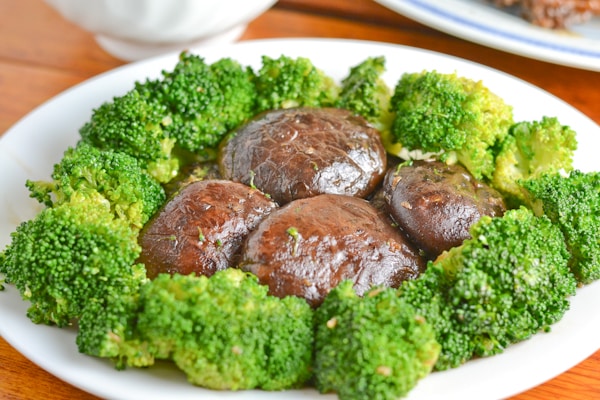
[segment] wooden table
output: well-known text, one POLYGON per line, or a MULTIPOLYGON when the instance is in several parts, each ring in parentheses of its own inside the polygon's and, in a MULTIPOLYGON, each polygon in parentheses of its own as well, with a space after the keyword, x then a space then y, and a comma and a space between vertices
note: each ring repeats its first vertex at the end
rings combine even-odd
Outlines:
MULTIPOLYGON (((517 76, 550 92, 569 103, 600 124, 600 73, 564 67, 520 57, 471 43, 442 33, 400 16, 369 0, 281 0, 278 4, 250 24, 242 40, 278 37, 328 37, 372 40, 403 44, 442 52, 478 62, 517 76)), ((0 135, 39 104, 79 82, 125 63, 104 52, 95 42, 92 35, 65 21, 41 0, 0 0, 0 135)), ((0 399, 95 399, 95 397, 61 381, 35 365, 12 348, 7 342, 0 338, 0 399)), ((513 398, 518 400, 549 399, 575 399, 584 400, 600 398, 600 350, 579 365, 544 384, 513 398)))

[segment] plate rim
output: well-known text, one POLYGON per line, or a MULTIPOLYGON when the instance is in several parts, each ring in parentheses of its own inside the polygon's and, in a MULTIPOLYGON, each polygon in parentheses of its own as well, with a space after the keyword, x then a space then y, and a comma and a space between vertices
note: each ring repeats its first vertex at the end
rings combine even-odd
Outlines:
POLYGON ((392 10, 433 28, 463 39, 492 48, 537 60, 565 66, 596 71, 600 71, 600 40, 584 38, 576 39, 575 35, 569 36, 562 31, 555 31, 535 26, 528 22, 510 14, 479 2, 460 0, 445 0, 441 2, 433 0, 374 0, 382 5, 392 10), (479 22, 476 18, 482 16, 497 18, 496 24, 479 22))

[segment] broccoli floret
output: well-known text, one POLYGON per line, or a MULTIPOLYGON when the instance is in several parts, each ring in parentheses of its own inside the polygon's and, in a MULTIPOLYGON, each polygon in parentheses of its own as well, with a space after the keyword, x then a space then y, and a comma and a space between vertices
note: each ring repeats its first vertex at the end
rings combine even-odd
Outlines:
POLYGON ((312 347, 312 311, 305 301, 292 297, 281 300, 267 295, 267 288, 258 284, 256 277, 236 269, 230 269, 213 274, 212 278, 175 275, 161 275, 150 284, 142 288, 141 295, 144 308, 138 319, 138 329, 157 350, 157 357, 170 356, 179 368, 186 373, 191 383, 209 388, 239 390, 259 387, 270 391, 301 385, 310 375, 309 369, 312 347))
POLYGON ((50 181, 27 181, 26 185, 29 189, 32 196, 50 208, 65 203, 87 202, 100 205, 100 207, 109 206, 115 217, 124 219, 137 229, 141 229, 151 216, 164 202, 166 198, 165 192, 160 183, 153 178, 141 167, 136 159, 126 154, 110 150, 101 150, 86 143, 80 143, 77 147, 67 149, 61 161, 55 165, 50 181))
POLYGON ((351 281, 344 281, 330 292, 316 312, 315 355, 314 367, 316 387, 321 393, 336 392, 340 399, 396 399, 404 396, 416 385, 419 380, 430 373, 438 357, 440 347, 435 338, 434 330, 415 309, 399 297, 394 289, 386 288, 375 288, 360 297, 356 294, 351 281))
POLYGON ((399 290, 401 298, 416 309, 433 327, 435 334, 436 340, 441 346, 441 350, 434 368, 436 370, 444 370, 462 365, 473 357, 474 351, 474 343, 467 334, 456 328, 457 321, 453 314, 453 310, 447 297, 448 285, 444 270, 440 263, 429 263, 425 272, 416 279, 405 281, 399 290))
POLYGON ((333 105, 338 95, 339 87, 335 81, 314 65, 310 59, 303 57, 293 58, 283 55, 278 58, 263 56, 261 68, 258 70, 256 79, 257 101, 257 113, 268 110, 303 106, 310 107, 324 107, 333 105))
POLYGON ((80 130, 81 141, 88 143, 101 149, 112 150, 125 153, 137 159, 144 168, 156 179, 162 183, 167 182, 175 176, 179 168, 179 161, 172 153, 175 142, 174 138, 169 137, 168 130, 173 120, 165 106, 150 100, 136 88, 121 96, 114 97, 111 101, 107 101, 93 111, 90 121, 84 124, 80 130))
POLYGON ((134 263, 140 252, 135 232, 126 221, 114 218, 109 208, 85 202, 81 203, 64 203, 55 207, 45 209, 32 219, 24 222, 12 233, 9 245, 5 248, 0 271, 6 275, 7 282, 14 284, 24 299, 32 303, 27 315, 33 322, 65 326, 80 316, 86 304, 93 302, 101 302, 109 296, 127 293, 134 293, 146 278, 144 267, 134 263))
POLYGON ((484 217, 471 227, 471 239, 464 240, 463 244, 442 254, 435 262, 431 262, 423 275, 416 280, 404 284, 401 288, 401 297, 414 306, 433 326, 436 332, 436 337, 442 348, 436 369, 445 369, 458 366, 474 356, 488 356, 500 353, 509 345, 526 339, 538 332, 549 330, 551 325, 560 320, 569 307, 569 296, 575 294, 576 281, 567 264, 569 256, 560 230, 545 216, 538 217, 525 207, 507 211, 503 217, 484 217))
POLYGON ((491 184, 503 194, 512 207, 520 206, 526 200, 526 196, 518 182, 524 180, 538 177, 546 173, 554 173, 562 170, 567 172, 572 170, 573 156, 577 146, 576 134, 570 127, 562 125, 556 117, 544 117, 538 121, 525 121, 517 123, 510 128, 509 134, 503 142, 496 158, 496 167, 491 184))
POLYGON ((256 103, 256 89, 254 84, 255 74, 251 68, 241 66, 238 62, 226 57, 209 65, 202 57, 186 52, 182 52, 178 62, 172 71, 163 71, 161 79, 136 84, 137 89, 150 99, 166 107, 171 117, 171 123, 168 128, 170 136, 176 139, 177 146, 187 151, 209 158, 213 156, 211 152, 229 130, 239 125, 254 115, 256 103))
POLYGON ((390 99, 392 94, 391 88, 387 84, 382 76, 385 71, 385 57, 381 56, 377 57, 369 57, 359 64, 351 68, 349 73, 341 82, 341 84, 339 96, 335 103, 335 107, 344 108, 362 116, 381 130, 388 129, 391 122, 391 114, 389 110, 390 99))
POLYGON ((492 92, 480 81, 476 81, 453 74, 444 74, 433 71, 424 71, 419 73, 404 73, 396 85, 391 100, 391 111, 395 114, 391 129, 392 138, 408 151, 419 150, 425 153, 439 153, 443 161, 450 162, 457 161, 464 165, 476 179, 491 179, 494 172, 495 148, 506 136, 513 121, 512 107, 508 105, 498 96, 492 92))
POLYGON ((78 330, 76 340, 77 345, 80 352, 92 356, 113 359, 116 369, 122 370, 128 366, 133 367, 148 367, 155 363, 154 353, 147 342, 141 339, 136 327, 137 317, 140 311, 139 293, 125 293, 109 296, 101 301, 91 301, 85 305, 78 323, 78 330))
POLYGON ((600 172, 585 172, 574 170, 565 176, 559 173, 545 174, 537 178, 527 180, 522 183, 528 194, 528 202, 538 215, 543 214, 547 215, 553 223, 557 225, 564 235, 568 249, 571 255, 569 266, 580 284, 587 284, 600 278, 600 172))
POLYGON ((339 97, 335 103, 336 107, 347 109, 363 117, 379 130, 385 147, 392 154, 399 155, 401 150, 401 145, 392 141, 390 131, 393 115, 390 111, 390 100, 392 93, 391 89, 383 78, 386 69, 384 56, 370 57, 359 64, 351 68, 349 73, 341 82, 339 97))
MULTIPOLYGON (((311 370, 313 335, 313 311, 303 299, 289 296, 283 299, 267 295, 268 287, 259 284, 255 276, 237 269, 227 269, 216 273, 209 278, 205 276, 163 274, 141 287, 136 332, 129 337, 132 344, 141 346, 143 356, 148 351, 159 359, 171 359, 185 373, 191 383, 213 389, 226 390, 238 390, 256 388, 267 390, 279 390, 300 386, 310 378, 311 370)), ((119 317, 110 317, 108 322, 116 322, 117 330, 121 329, 124 321, 128 319, 126 314, 119 317)), ((125 347, 125 354, 113 349, 109 354, 127 355, 132 353, 129 347, 125 347)), ((141 358, 134 354, 134 362, 141 358)), ((105 337, 102 325, 101 337, 105 337)), ((112 343, 104 341, 111 348, 112 343)))

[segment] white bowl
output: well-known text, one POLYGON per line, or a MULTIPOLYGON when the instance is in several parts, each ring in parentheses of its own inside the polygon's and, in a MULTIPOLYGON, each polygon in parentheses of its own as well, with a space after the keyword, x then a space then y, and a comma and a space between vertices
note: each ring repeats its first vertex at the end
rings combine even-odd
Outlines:
POLYGON ((247 24, 275 4, 277 0, 84 0, 45 0, 48 4, 55 8, 64 18, 93 33, 99 45, 114 56, 127 61, 137 60, 194 46, 233 42, 237 40, 245 31, 247 24))

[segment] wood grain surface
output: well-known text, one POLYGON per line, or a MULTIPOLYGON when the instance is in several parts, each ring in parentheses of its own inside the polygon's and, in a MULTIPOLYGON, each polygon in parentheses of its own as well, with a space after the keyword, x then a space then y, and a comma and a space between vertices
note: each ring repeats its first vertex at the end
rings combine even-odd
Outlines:
MULTIPOLYGON (((280 0, 275 6, 250 24, 241 40, 282 37, 312 37, 360 39, 395 43, 433 50, 475 61, 508 73, 542 88, 567 102, 600 124, 600 73, 560 66, 530 59, 485 47, 450 36, 403 17, 369 0, 280 0)), ((124 64, 101 49, 96 43, 93 36, 65 20, 41 0, 0 0, 0 135, 40 104, 65 90, 94 76, 124 64)), ((19 353, 0 337, 0 399, 7 400, 42 399, 50 400, 69 399, 97 399, 92 396, 60 380, 38 367, 19 353)), ((579 400, 600 399, 600 350, 580 364, 540 386, 515 396, 513 400, 579 400)))

